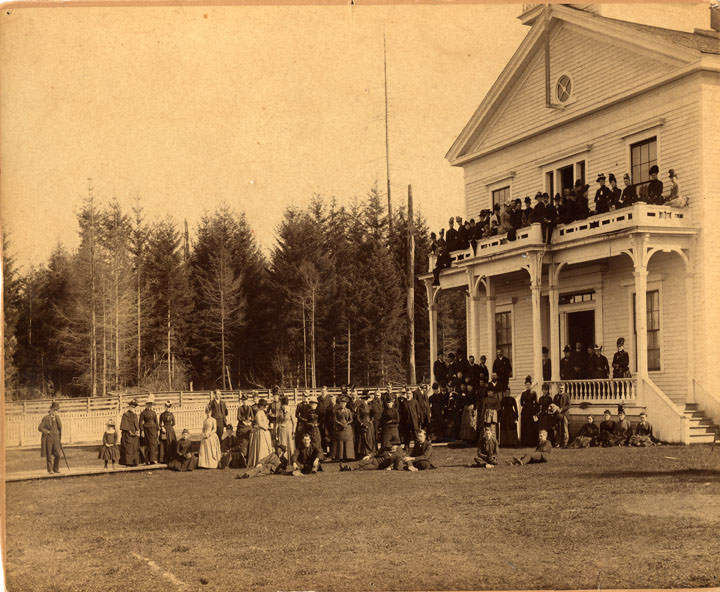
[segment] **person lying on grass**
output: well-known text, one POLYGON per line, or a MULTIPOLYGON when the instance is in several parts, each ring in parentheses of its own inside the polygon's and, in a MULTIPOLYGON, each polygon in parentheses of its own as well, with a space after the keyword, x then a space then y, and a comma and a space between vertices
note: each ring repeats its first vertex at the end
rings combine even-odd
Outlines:
POLYGON ((292 456, 292 472, 293 476, 305 475, 310 474, 315 474, 322 469, 320 464, 321 452, 317 446, 312 441, 311 433, 305 433, 302 438, 300 445, 295 451, 292 456))
POLYGON ((585 448, 597 445, 597 439, 599 435, 599 427, 594 423, 594 419, 592 415, 587 415, 587 421, 580 429, 576 437, 570 445, 569 448, 585 448))
POLYGON ((432 443, 427 439, 427 435, 425 429, 419 429, 413 448, 408 456, 403 457, 403 461, 406 465, 407 470, 412 471, 426 470, 437 468, 431 463, 432 451, 432 443))
POLYGON ((371 470, 402 470, 405 465, 404 460, 406 456, 405 452, 399 445, 398 440, 393 440, 390 445, 383 448, 379 451, 368 455, 359 461, 352 463, 340 463, 340 471, 371 470))
POLYGON ((275 451, 266 456, 259 461, 256 466, 249 469, 244 473, 235 478, 244 478, 257 477, 276 474, 283 474, 287 473, 289 461, 286 454, 286 447, 282 444, 276 444, 275 451))
POLYGON ((482 436, 479 443, 479 447, 477 451, 477 455, 474 459, 475 464, 468 466, 473 466, 490 469, 498 464, 498 443, 495 435, 495 431, 493 425, 486 425, 482 436))
POLYGON ((544 454, 549 454, 552 450, 552 444, 548 439, 548 435, 546 430, 539 430, 538 443, 535 453, 528 455, 524 455, 520 457, 513 457, 512 464, 517 465, 522 465, 548 462, 544 454))

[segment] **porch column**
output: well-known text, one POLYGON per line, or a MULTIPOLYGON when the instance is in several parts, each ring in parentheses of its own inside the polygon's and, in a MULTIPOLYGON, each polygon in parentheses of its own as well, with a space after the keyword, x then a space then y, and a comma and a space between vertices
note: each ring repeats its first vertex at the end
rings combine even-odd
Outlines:
POLYGON ((496 300, 494 279, 488 276, 485 281, 486 291, 486 317, 488 337, 488 342, 487 363, 488 367, 492 369, 492 363, 495 358, 496 344, 496 327, 495 322, 496 300))
POLYGON ((635 312, 637 360, 637 377, 644 380, 648 379, 647 340, 647 268, 643 261, 639 266, 636 262, 634 275, 635 291, 635 312))
POLYGON ((541 273, 537 271, 531 275, 532 323, 533 353, 533 378, 541 385, 543 381, 542 378, 542 346, 541 313, 540 305, 541 295, 541 273))
POLYGON ((472 343, 473 323, 472 298, 468 292, 465 296, 466 312, 466 358, 471 354, 472 343))
POLYGON ((434 369, 433 370, 434 364, 437 358, 437 316, 438 316, 436 303, 430 304, 428 309, 429 315, 429 337, 430 375, 431 379, 430 380, 431 384, 435 382, 434 369))
POLYGON ((560 361, 561 357, 560 344, 559 309, 559 272, 556 263, 549 268, 549 300, 550 322, 550 337, 551 377, 552 381, 556 381, 560 380, 560 361))
POLYGON ((471 298, 471 304, 473 313, 472 352, 476 359, 476 363, 479 363, 479 334, 478 325, 480 305, 480 297, 476 295, 471 298))
POLYGON ((688 386, 687 403, 695 403, 695 395, 694 382, 695 374, 694 341, 693 337, 694 323, 694 311, 692 306, 694 285, 694 275, 691 271, 686 273, 686 310, 687 318, 686 323, 687 345, 687 372, 688 386))

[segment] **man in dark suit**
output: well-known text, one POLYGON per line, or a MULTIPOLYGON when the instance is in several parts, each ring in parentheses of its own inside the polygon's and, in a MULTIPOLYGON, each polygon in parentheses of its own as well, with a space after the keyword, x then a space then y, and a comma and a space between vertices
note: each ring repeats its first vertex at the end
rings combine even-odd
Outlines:
POLYGON ((211 412, 211 416, 216 420, 216 432, 220 440, 224 432, 224 428, 226 423, 226 418, 228 414, 228 410, 226 404, 221 398, 221 394, 220 390, 215 390, 212 399, 208 405, 211 412))
POLYGON ((549 357, 549 351, 547 347, 543 346, 542 349, 542 362, 543 380, 547 381, 551 380, 552 371, 551 370, 551 361, 549 357))
POLYGON ((496 358, 493 364, 492 371, 497 375, 498 383, 503 391, 508 388, 509 380, 512 375, 512 366, 509 359, 505 358, 501 349, 497 349, 497 353, 496 358))
POLYGON ((572 380, 576 378, 575 373, 572 362, 571 355, 571 349, 569 345, 565 345, 563 350, 564 356, 560 362, 560 376, 561 380, 572 380))
POLYGON ((442 351, 438 353, 437 360, 434 362, 433 367, 434 380, 440 384, 445 384, 447 381, 447 375, 448 369, 446 364, 444 360, 444 355, 442 351))
POLYGON ((473 384, 473 389, 477 389, 479 385, 480 381, 480 369, 479 365, 475 363, 475 359, 472 355, 468 357, 468 372, 470 380, 470 384, 473 384))
POLYGON ((308 433, 304 433, 300 446, 296 449, 292 456, 292 463, 293 475, 301 475, 314 474, 321 470, 320 459, 322 454, 316 445, 312 443, 311 435, 308 433))
POLYGON ((479 375, 479 379, 480 377, 479 384, 481 385, 484 383, 486 386, 489 381, 489 377, 490 375, 489 370, 486 364, 486 355, 481 355, 479 359, 478 369, 479 375))
POLYGON ((59 464, 61 452, 61 439, 62 427, 60 419, 57 415, 59 408, 59 404, 52 401, 48 414, 44 417, 39 425, 38 430, 42 433, 41 440, 41 456, 46 458, 47 473, 59 473, 59 464))

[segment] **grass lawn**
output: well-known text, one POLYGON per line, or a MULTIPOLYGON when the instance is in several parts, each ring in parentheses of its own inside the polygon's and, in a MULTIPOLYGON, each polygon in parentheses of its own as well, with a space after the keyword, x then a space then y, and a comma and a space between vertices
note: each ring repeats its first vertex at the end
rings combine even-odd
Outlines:
MULTIPOLYGON (((9 590, 155 591, 181 590, 346 590, 635 588, 720 586, 720 536, 720 450, 710 451, 710 446, 644 448, 640 449, 553 450, 548 464, 519 467, 502 465, 492 470, 464 468, 474 449, 436 449, 438 470, 426 472, 341 472, 331 464, 322 475, 297 478, 275 476, 237 481, 239 471, 143 472, 7 484, 7 574, 9 590)), ((514 451, 501 450, 501 458, 509 458, 514 451)))

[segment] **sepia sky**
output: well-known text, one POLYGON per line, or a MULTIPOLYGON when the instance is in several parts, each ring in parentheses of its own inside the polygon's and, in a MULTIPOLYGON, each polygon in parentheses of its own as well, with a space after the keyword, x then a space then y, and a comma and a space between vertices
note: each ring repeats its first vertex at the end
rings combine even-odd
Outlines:
MULTIPOLYGON (((462 171, 449 166, 443 156, 527 32, 519 22, 520 4, 503 5, 401 6, 206 6, 5 8, 1 14, 0 135, 2 222, 11 235, 11 252, 21 265, 42 263, 59 241, 71 249, 77 246, 76 213, 92 177, 96 196, 103 201, 115 196, 129 209, 138 195, 150 221, 170 214, 180 225, 185 218, 193 229, 202 213, 224 202, 245 213, 263 249, 272 248, 274 231, 287 204, 305 205, 314 192, 346 202, 367 192, 375 181, 385 190, 383 31, 387 34, 390 114, 390 163, 394 206, 406 202, 407 185, 412 183, 415 202, 434 229, 440 227, 451 213, 463 213, 462 171)), ((700 26, 708 5, 695 5, 691 8, 615 5, 602 14, 684 29, 700 26)))

